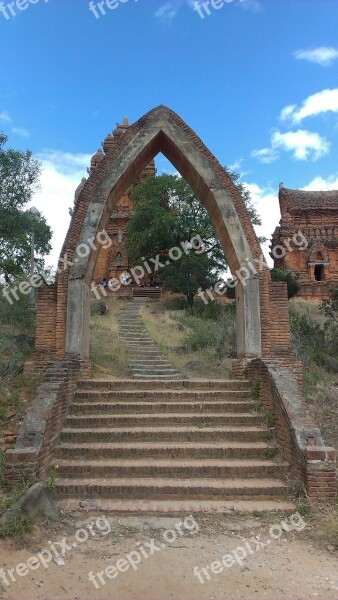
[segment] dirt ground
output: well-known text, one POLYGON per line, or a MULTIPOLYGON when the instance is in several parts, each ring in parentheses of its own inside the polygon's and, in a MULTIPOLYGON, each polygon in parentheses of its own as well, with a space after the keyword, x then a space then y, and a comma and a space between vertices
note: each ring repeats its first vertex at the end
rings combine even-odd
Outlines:
POLYGON ((320 600, 338 599, 338 551, 314 542, 310 534, 314 526, 301 518, 274 514, 263 516, 214 515, 175 516, 171 517, 99 515, 95 514, 65 514, 58 524, 42 523, 20 540, 0 540, 1 600, 104 600, 115 598, 119 600, 201 600, 264 599, 303 600, 313 598, 320 600))

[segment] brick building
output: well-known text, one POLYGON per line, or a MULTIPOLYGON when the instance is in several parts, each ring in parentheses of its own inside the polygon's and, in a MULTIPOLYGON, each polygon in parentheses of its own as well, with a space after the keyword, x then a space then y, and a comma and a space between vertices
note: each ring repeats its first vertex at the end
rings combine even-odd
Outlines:
MULTIPOLYGON (((97 261, 94 274, 94 280, 97 284, 104 278, 110 279, 115 278, 119 279, 123 272, 128 271, 129 266, 129 260, 125 245, 126 241, 126 228, 134 212, 134 204, 131 195, 131 186, 117 203, 112 213, 106 230, 112 241, 112 245, 108 248, 104 247, 101 248, 97 261)), ((127 117, 124 117, 122 124, 118 124, 112 135, 108 136, 108 145, 110 137, 112 145, 118 140, 120 136, 124 135, 130 126, 127 117)), ((140 173, 133 182, 133 185, 140 184, 145 178, 156 175, 155 163, 153 159, 140 173)), ((91 168, 95 168, 103 155, 100 149, 97 154, 93 156, 92 161, 91 168)))
POLYGON ((271 242, 271 256, 274 260, 274 267, 294 271, 299 277, 301 284, 301 289, 298 295, 305 299, 321 299, 328 296, 330 287, 338 284, 338 191, 307 191, 286 189, 281 185, 279 193, 279 199, 281 214, 280 224, 274 231, 271 242), (303 249, 298 248, 288 241, 300 230, 308 242, 307 248, 303 249), (285 247, 285 252, 279 257, 277 251, 273 253, 273 249, 277 246, 285 247))

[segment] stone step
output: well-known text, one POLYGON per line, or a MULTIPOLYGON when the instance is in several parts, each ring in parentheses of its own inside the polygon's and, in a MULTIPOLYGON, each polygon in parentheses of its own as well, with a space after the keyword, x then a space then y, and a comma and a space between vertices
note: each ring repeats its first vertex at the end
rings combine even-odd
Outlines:
POLYGON ((184 442, 149 443, 145 442, 121 443, 65 443, 58 446, 55 452, 55 458, 65 459, 66 458, 74 459, 79 458, 83 460, 103 458, 107 459, 112 458, 149 458, 153 459, 168 458, 187 458, 192 459, 217 458, 221 459, 238 458, 266 458, 267 455, 271 458, 277 454, 278 448, 269 443, 261 442, 238 442, 233 441, 229 442, 198 443, 184 442))
POLYGON ((283 497, 287 492, 287 485, 282 481, 270 478, 256 479, 243 479, 239 478, 223 480, 199 477, 198 479, 170 479, 140 478, 136 480, 119 478, 106 480, 101 478, 91 479, 83 479, 59 478, 56 485, 59 498, 78 498, 87 499, 96 497, 114 499, 140 499, 161 500, 165 499, 184 500, 206 500, 210 499, 247 500, 253 499, 260 500, 270 500, 283 497))
POLYGON ((201 403, 213 400, 218 400, 230 402, 238 402, 251 399, 250 391, 232 390, 227 391, 223 390, 214 390, 210 391, 204 390, 191 391, 187 390, 183 391, 175 390, 176 391, 158 390, 122 390, 103 392, 98 390, 90 391, 83 390, 75 392, 75 402, 117 402, 117 401, 132 402, 140 400, 148 400, 152 402, 158 402, 169 401, 175 403, 188 402, 197 402, 201 403))
POLYGON ((132 441, 161 443, 166 442, 200 442, 205 441, 209 443, 213 441, 220 441, 225 442, 231 440, 245 442, 258 441, 262 442, 266 440, 268 430, 264 427, 249 426, 223 427, 196 427, 192 426, 188 427, 179 426, 165 427, 123 427, 115 428, 111 427, 81 428, 77 426, 65 427, 61 433, 61 442, 65 443, 69 442, 80 443, 92 443, 111 442, 113 439, 115 443, 131 443, 132 441))
MULTIPOLYGON (((165 386, 161 384, 158 389, 162 389, 179 390, 185 391, 187 387, 195 391, 204 390, 208 391, 215 390, 251 390, 252 382, 248 381, 231 379, 227 380, 216 380, 201 379, 185 380, 183 379, 179 381, 167 382, 165 386)), ((136 389, 137 391, 144 390, 150 390, 156 386, 156 381, 150 380, 149 382, 145 381, 141 383, 131 379, 84 379, 78 381, 78 389, 93 390, 113 390, 136 389)))
MULTIPOLYGON (((177 379, 181 379, 182 375, 178 372, 177 375, 170 373, 171 374, 163 375, 154 375, 154 379, 159 379, 163 381, 177 379)), ((140 373, 135 374, 134 372, 134 376, 137 381, 141 381, 145 379, 149 379, 149 374, 144 375, 140 373)))
POLYGON ((194 412, 192 413, 217 412, 232 412, 236 413, 240 411, 247 412, 255 405, 254 401, 241 401, 233 402, 221 400, 198 403, 192 401, 179 403, 179 402, 116 402, 91 402, 73 403, 71 410, 71 414, 75 415, 92 413, 101 414, 113 414, 140 413, 144 412, 148 414, 153 413, 187 413, 194 412))
POLYGON ((164 359, 154 357, 152 358, 141 358, 137 359, 129 360, 129 365, 133 367, 145 367, 147 368, 159 366, 159 367, 166 366, 170 366, 168 362, 164 359))
POLYGON ((131 367, 134 376, 136 377, 140 375, 144 377, 155 377, 169 376, 167 377, 178 375, 178 372, 169 366, 167 367, 150 368, 146 367, 145 368, 139 367, 131 367))
POLYGON ((72 478, 132 478, 138 479, 143 478, 195 479, 199 477, 220 479, 237 478, 261 478, 274 477, 281 478, 286 477, 289 467, 288 463, 264 460, 246 459, 232 459, 228 460, 222 459, 154 459, 150 461, 146 459, 130 459, 106 459, 86 461, 82 459, 63 459, 54 461, 52 467, 56 467, 59 477, 72 478))
POLYGON ((258 426, 262 424, 262 417, 260 414, 246 413, 210 413, 206 412, 202 414, 198 413, 170 413, 166 414, 156 413, 150 413, 118 415, 105 414, 68 416, 65 423, 65 427, 92 428, 105 426, 108 427, 135 427, 146 426, 150 424, 155 427, 175 425, 209 428, 221 426, 243 425, 258 426))
POLYGON ((104 514, 113 513, 149 514, 164 515, 203 513, 212 514, 246 514, 272 512, 275 513, 286 513, 290 512, 294 513, 297 509, 296 504, 283 500, 227 500, 223 501, 203 500, 127 500, 129 499, 120 500, 98 499, 85 501, 77 499, 62 500, 58 502, 59 508, 64 511, 87 512, 100 512, 104 514))
POLYGON ((163 360, 163 355, 158 352, 158 350, 148 349, 145 348, 133 350, 134 349, 129 348, 128 355, 129 359, 132 360, 144 359, 145 360, 159 360, 159 361, 163 360))

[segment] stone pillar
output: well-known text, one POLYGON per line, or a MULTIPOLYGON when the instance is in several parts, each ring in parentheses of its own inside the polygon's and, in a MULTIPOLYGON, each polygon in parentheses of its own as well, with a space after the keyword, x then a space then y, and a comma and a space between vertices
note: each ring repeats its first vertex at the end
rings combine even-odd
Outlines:
POLYGON ((261 326, 260 315, 259 292, 259 281, 257 277, 253 277, 243 284, 239 283, 236 288, 236 308, 237 330, 237 344, 238 358, 252 358, 261 356, 261 326))
POLYGON ((90 302, 90 289, 83 279, 78 279, 74 280, 69 280, 68 291, 67 324, 66 354, 80 356, 85 359, 89 358, 89 324, 90 302))

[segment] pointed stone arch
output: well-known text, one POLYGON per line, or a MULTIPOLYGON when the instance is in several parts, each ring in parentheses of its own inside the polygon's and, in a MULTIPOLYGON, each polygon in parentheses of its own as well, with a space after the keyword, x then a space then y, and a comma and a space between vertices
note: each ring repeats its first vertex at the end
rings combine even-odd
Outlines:
POLYGON ((283 284, 272 284, 268 268, 262 264, 262 251, 243 201, 235 185, 217 160, 187 124, 171 110, 163 106, 159 106, 148 113, 117 138, 108 135, 103 145, 104 150, 93 157, 88 181, 82 183, 77 193, 74 213, 61 255, 72 265, 69 270, 59 272, 56 289, 56 323, 54 344, 55 356, 59 358, 69 355, 87 358, 89 353, 89 314, 90 288, 99 248, 92 247, 85 256, 82 249, 104 229, 115 206, 138 174, 161 151, 189 184, 206 208, 213 222, 233 274, 240 272, 249 274, 244 285, 240 283, 236 286, 238 357, 256 357, 278 353, 278 348, 289 349, 290 335, 287 323, 287 300, 283 284), (258 274, 249 269, 248 265, 257 266, 258 274))

